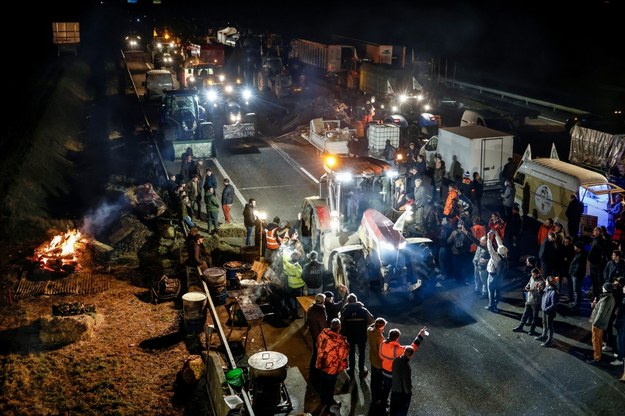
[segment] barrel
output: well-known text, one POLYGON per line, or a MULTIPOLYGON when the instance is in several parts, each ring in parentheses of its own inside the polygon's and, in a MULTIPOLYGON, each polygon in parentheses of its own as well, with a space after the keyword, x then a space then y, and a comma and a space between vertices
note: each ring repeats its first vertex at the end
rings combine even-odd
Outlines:
POLYGON ((204 309, 207 299, 205 294, 198 292, 188 292, 182 296, 183 302, 183 310, 185 327, 189 333, 200 333, 203 329, 204 322, 205 318, 204 309))
POLYGON ((203 276, 206 281, 209 292, 214 305, 217 306, 225 305, 227 298, 227 292, 226 285, 227 281, 226 276, 226 269, 218 267, 213 267, 205 270, 204 269, 203 276))
POLYGON ((255 413, 259 415, 274 415, 277 407, 281 401, 282 384, 287 376, 287 369, 288 359, 284 354, 273 351, 262 351, 253 355, 248 359, 248 363, 250 370, 250 374, 254 387, 254 393, 252 406, 255 413))
POLYGON ((243 263, 238 261, 229 261, 222 266, 226 271, 227 284, 227 288, 231 290, 236 290, 240 288, 240 281, 238 275, 242 273, 244 269, 243 263))

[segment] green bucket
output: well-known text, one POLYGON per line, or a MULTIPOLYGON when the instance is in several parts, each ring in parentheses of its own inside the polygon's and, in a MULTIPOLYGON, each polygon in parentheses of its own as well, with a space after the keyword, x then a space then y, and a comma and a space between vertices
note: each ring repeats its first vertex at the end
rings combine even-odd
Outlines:
POLYGON ((225 374, 226 381, 230 386, 235 387, 240 387, 244 384, 244 380, 243 371, 241 368, 233 368, 235 369, 228 370, 225 374))

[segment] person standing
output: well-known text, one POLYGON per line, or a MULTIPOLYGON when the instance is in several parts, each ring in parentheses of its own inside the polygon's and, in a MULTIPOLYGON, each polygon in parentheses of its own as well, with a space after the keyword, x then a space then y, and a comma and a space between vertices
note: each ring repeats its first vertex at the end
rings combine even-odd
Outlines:
MULTIPOLYGON (((620 290, 620 302, 615 304, 616 312, 613 325, 616 330, 617 357, 609 364, 615 366, 623 366, 625 358, 625 284, 619 284, 617 290, 620 290)), ((620 282, 625 283, 623 277, 620 282)))
POLYGON ((244 208, 243 213, 244 223, 247 232, 246 237, 246 246, 254 246, 254 233, 256 218, 254 211, 256 205, 256 201, 254 198, 250 198, 244 208))
MULTIPOLYGON (((398 357, 403 354, 408 345, 402 345, 398 342, 401 335, 401 330, 394 328, 389 331, 388 337, 380 344, 380 356, 382 364, 382 369, 383 375, 382 388, 380 397, 380 401, 385 405, 387 402, 392 387, 393 369, 393 361, 398 357)), ((415 338, 410 346, 416 351, 417 351, 423 339, 424 334, 427 332, 427 327, 423 327, 415 338)))
POLYGON ((508 249, 504 246, 498 233, 493 230, 489 230, 487 237, 487 248, 490 255, 490 258, 487 264, 488 280, 487 289, 488 287, 488 296, 489 304, 484 308, 492 312, 498 312, 499 288, 505 272, 507 259, 508 249), (497 250, 494 249, 492 239, 494 235, 497 245, 497 250))
POLYGON ((500 181, 502 189, 502 193, 505 189, 505 183, 506 181, 510 181, 512 183, 515 171, 515 167, 512 158, 508 158, 507 162, 503 167, 500 176, 500 181))
POLYGON ((340 313, 344 306, 347 300, 348 290, 346 286, 341 283, 338 287, 338 291, 341 296, 341 300, 334 302, 334 293, 331 291, 325 291, 324 294, 326 297, 325 304, 328 317, 328 322, 335 318, 339 318, 340 313))
POLYGON ((592 359, 587 360, 587 363, 595 365, 601 363, 602 353, 603 332, 607 328, 610 317, 615 306, 615 301, 612 292, 614 287, 612 283, 604 283, 602 287, 602 293, 598 300, 596 298, 592 303, 593 310, 591 311, 590 321, 592 325, 591 331, 592 339, 593 355, 592 359))
POLYGON ((213 189, 209 187, 206 191, 204 197, 207 213, 207 223, 209 232, 216 233, 218 229, 219 224, 218 220, 219 212, 219 202, 213 191, 213 189), (212 230, 210 229, 212 224, 212 230))
POLYGON ((216 196, 217 188, 217 180, 215 176, 212 172, 211 168, 206 168, 203 186, 204 191, 207 192, 209 188, 212 188, 213 192, 216 196))
POLYGON ((311 336, 312 346, 312 353, 309 368, 309 379, 314 388, 319 392, 321 391, 321 375, 319 369, 316 368, 317 354, 317 340, 323 329, 328 328, 327 315, 324 303, 325 303, 325 295, 321 294, 317 294, 315 297, 315 302, 308 309, 306 313, 308 328, 311 336))
POLYGON ((552 218, 547 218, 540 226, 538 231, 537 234, 537 244, 540 248, 545 239, 546 241, 548 234, 554 230, 554 222, 552 218))
POLYGON ((414 183, 414 201, 413 205, 414 217, 415 224, 419 230, 425 231, 425 215, 426 207, 428 204, 425 188, 422 183, 422 178, 418 173, 414 183))
POLYGON ((575 193, 571 195, 569 204, 567 207, 565 214, 567 218, 568 224, 568 232, 570 236, 574 238, 579 235, 579 230, 580 226, 581 218, 584 212, 584 205, 578 198, 577 194, 575 193))
POLYGON ((277 230, 278 232, 280 222, 280 218, 276 216, 273 218, 272 222, 266 225, 264 229, 265 235, 265 247, 264 256, 268 263, 272 264, 275 253, 279 250, 281 242, 277 235, 277 230))
POLYGON ((396 151, 397 149, 392 145, 390 140, 388 139, 387 138, 385 145, 385 149, 384 147, 383 153, 385 161, 391 165, 391 166, 395 166, 395 157, 396 151))
POLYGON ((445 175, 446 172, 445 163, 442 159, 441 155, 437 153, 434 158, 435 163, 434 168, 432 179, 432 205, 440 204, 442 198, 442 194, 445 175))
POLYGON ((342 332, 346 337, 350 345, 349 358, 349 367, 347 373, 353 381, 355 373, 356 363, 356 349, 358 349, 358 361, 359 377, 362 379, 366 377, 368 373, 365 363, 365 353, 367 341, 367 327, 372 324, 374 320, 373 316, 363 303, 358 301, 356 294, 350 293, 347 297, 347 303, 341 312, 341 322, 342 332))
POLYGON ((369 413, 370 415, 379 414, 385 409, 386 405, 382 406, 382 403, 380 399, 380 393, 382 389, 382 362, 379 353, 381 343, 385 340, 384 331, 387 322, 383 317, 378 317, 367 329, 367 336, 369 347, 369 357, 371 369, 371 381, 370 385, 371 395, 371 405, 369 413))
POLYGON ((508 222, 512 214, 512 209, 514 205, 515 193, 515 188, 511 180, 506 180, 504 183, 504 190, 501 195, 502 199, 502 203, 504 210, 504 219, 508 222))
POLYGON ((318 261, 318 253, 313 250, 306 256, 309 258, 309 262, 304 265, 303 268, 302 278, 306 284, 307 295, 321 294, 323 289, 323 283, 326 270, 324 264, 318 261))
POLYGON ((473 257, 474 273, 474 294, 480 296, 481 299, 486 299, 488 295, 487 287, 488 279, 487 265, 490 258, 487 246, 487 238, 484 234, 480 239, 473 257))
POLYGON ((413 356, 415 351, 411 346, 407 346, 402 355, 393 360, 392 367, 392 378, 391 399, 389 416, 407 416, 411 400, 412 392, 412 374, 410 365, 410 361, 413 356))
POLYGON ((519 325, 512 330, 514 332, 524 332, 524 326, 529 323, 530 326, 529 335, 534 336, 540 335, 535 331, 538 321, 542 298, 542 294, 546 286, 545 281, 538 267, 531 270, 531 277, 524 289, 526 293, 525 309, 520 321, 519 325))
POLYGON ((230 179, 226 178, 224 180, 224 188, 222 192, 222 208, 226 224, 231 224, 231 208, 233 204, 234 200, 234 188, 230 183, 230 179))
POLYGON ((546 280, 546 289, 542 297, 541 304, 541 309, 543 313, 543 330, 542 335, 535 337, 536 340, 542 341, 541 346, 544 347, 550 347, 553 345, 554 327, 554 320, 557 312, 558 296, 557 289, 558 277, 548 276, 546 280))
POLYGON ((570 264, 568 273, 569 275, 569 299, 573 302, 572 312, 578 314, 582 299, 582 285, 586 272, 587 259, 588 255, 585 249, 584 243, 581 241, 576 241, 574 244, 574 254, 570 264))
POLYGON ((607 263, 606 259, 609 245, 609 243, 606 239, 600 227, 594 227, 592 234, 593 239, 587 257, 590 269, 590 274, 592 285, 592 293, 593 299, 597 299, 601 293, 601 286, 603 282, 603 275, 606 263, 607 263))
POLYGON ((301 254, 298 250, 283 254, 283 272, 286 277, 287 285, 287 293, 286 306, 290 313, 291 320, 300 319, 301 317, 298 313, 298 304, 296 298, 299 296, 303 296, 303 292, 305 285, 302 275, 303 270, 301 265, 299 262, 301 254))
POLYGON ((334 400, 334 392, 338 375, 348 367, 348 358, 350 346, 345 336, 341 335, 341 323, 339 319, 335 317, 330 323, 329 328, 323 329, 317 339, 317 355, 316 368, 320 370, 321 378, 322 381, 320 395, 322 405, 329 411, 331 405, 341 405, 334 400))
POLYGON ((557 275, 558 267, 557 267, 560 260, 559 255, 559 247, 558 247, 555 233, 551 231, 541 245, 539 251, 539 257, 542 271, 545 277, 553 276, 557 275))
POLYGON ((476 206, 478 211, 478 214, 481 218, 482 212, 482 207, 483 185, 483 180, 478 172, 473 172, 473 179, 470 185, 470 195, 472 203, 476 206))

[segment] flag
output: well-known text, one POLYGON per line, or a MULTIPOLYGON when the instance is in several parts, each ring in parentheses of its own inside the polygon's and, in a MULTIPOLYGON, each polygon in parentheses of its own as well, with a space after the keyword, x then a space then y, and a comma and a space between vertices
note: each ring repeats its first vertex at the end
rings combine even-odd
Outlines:
POLYGON ((531 148, 529 143, 522 157, 521 161, 523 162, 529 160, 531 160, 531 148))
POLYGON ((394 93, 394 91, 389 80, 387 80, 387 94, 389 95, 393 95, 394 93))
POLYGON ((413 75, 412 80, 412 89, 415 90, 422 90, 422 87, 413 75))
POLYGON ((552 142, 552 147, 551 149, 550 158, 559 160, 559 156, 557 152, 557 150, 555 146, 555 143, 552 142))

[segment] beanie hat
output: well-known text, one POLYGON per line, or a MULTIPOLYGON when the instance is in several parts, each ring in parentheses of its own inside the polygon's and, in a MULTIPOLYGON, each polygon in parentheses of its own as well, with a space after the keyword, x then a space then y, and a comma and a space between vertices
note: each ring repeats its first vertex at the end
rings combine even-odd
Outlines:
POLYGON ((603 289, 607 291, 605 292, 613 292, 614 288, 614 285, 612 283, 608 282, 607 282, 603 284, 603 289))
POLYGON ((315 296, 315 304, 324 304, 326 296, 324 294, 320 293, 315 296))

